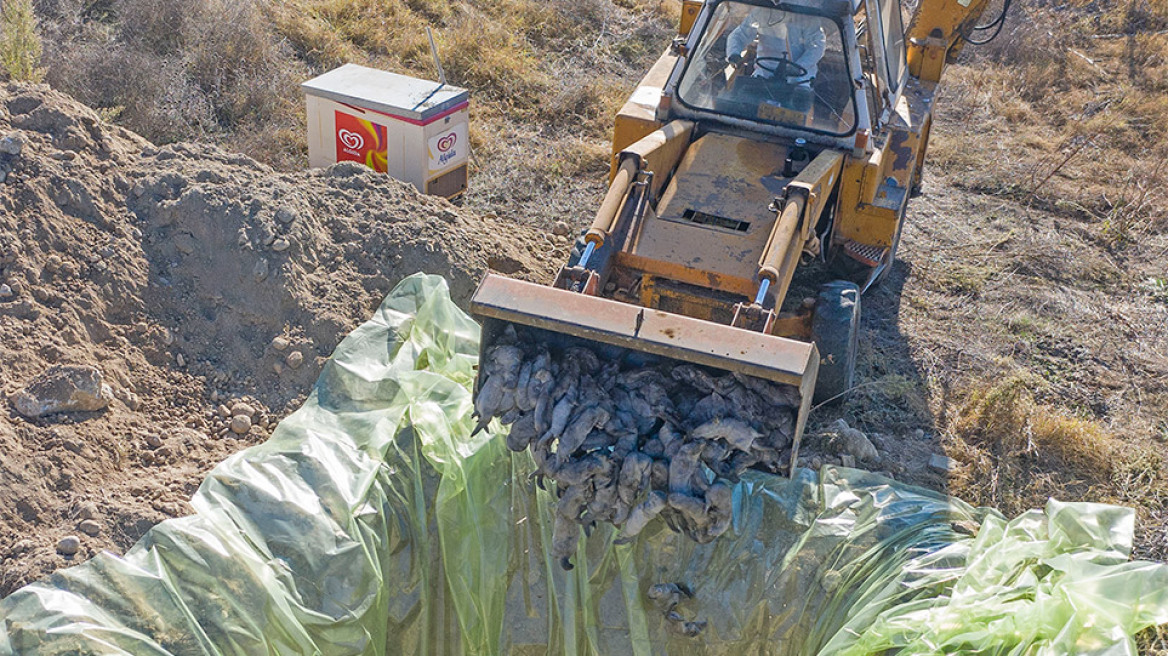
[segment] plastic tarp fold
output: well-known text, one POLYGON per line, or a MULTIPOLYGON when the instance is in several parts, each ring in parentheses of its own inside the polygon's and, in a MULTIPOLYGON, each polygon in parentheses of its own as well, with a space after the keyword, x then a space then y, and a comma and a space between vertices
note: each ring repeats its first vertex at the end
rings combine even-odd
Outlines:
POLYGON ((450 301, 442 279, 418 274, 402 282, 370 319, 341 342, 304 406, 282 422, 268 442, 234 455, 213 469, 192 500, 196 515, 160 523, 123 557, 105 554, 19 590, 0 602, 0 654, 813 654, 1134 654, 1133 633, 1168 620, 1168 570, 1161 564, 1129 561, 1135 514, 1125 508, 1054 501, 1009 522, 996 513, 854 469, 799 470, 790 480, 750 472, 734 490, 734 525, 713 543, 700 546, 656 523, 630 545, 613 546, 613 529, 602 526, 580 542, 574 571, 563 571, 549 555, 554 495, 534 485, 530 456, 508 452, 497 429, 471 437, 471 386, 477 355, 478 326, 450 301), (677 607, 683 616, 709 623, 698 637, 676 635, 645 593, 655 583, 684 583, 694 594, 677 607))

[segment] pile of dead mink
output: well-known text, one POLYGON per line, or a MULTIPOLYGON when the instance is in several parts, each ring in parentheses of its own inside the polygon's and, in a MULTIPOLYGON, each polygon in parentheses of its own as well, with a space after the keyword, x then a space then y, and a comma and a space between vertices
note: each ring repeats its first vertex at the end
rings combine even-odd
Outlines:
POLYGON ((659 516, 673 529, 703 544, 726 532, 732 518, 732 485, 746 468, 759 465, 778 472, 791 444, 799 398, 798 389, 739 374, 720 372, 613 347, 562 346, 539 338, 541 332, 509 325, 484 355, 475 407, 480 431, 494 416, 510 426, 507 445, 516 452, 529 448, 538 467, 537 476, 555 481, 558 498, 552 550, 567 570, 573 567, 568 558, 575 552, 580 529, 602 521, 622 527, 617 542, 628 542, 659 516))

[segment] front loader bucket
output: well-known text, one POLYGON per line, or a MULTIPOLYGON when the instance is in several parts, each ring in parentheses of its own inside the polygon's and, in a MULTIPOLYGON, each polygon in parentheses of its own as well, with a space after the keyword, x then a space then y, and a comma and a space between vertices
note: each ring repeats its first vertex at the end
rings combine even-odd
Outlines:
POLYGON ((798 389, 801 398, 793 437, 790 466, 793 471, 813 395, 820 357, 814 344, 756 332, 653 309, 508 278, 494 274, 486 274, 471 300, 471 314, 483 324, 480 354, 486 353, 508 323, 527 326, 551 333, 550 337, 603 344, 791 385, 798 389))

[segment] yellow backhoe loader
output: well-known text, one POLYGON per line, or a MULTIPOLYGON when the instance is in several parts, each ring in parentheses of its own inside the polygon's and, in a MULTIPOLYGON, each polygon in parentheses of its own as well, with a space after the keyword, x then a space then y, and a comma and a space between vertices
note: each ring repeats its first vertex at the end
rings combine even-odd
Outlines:
POLYGON ((978 26, 989 0, 920 0, 906 28, 899 0, 684 0, 679 33, 616 116, 611 184, 591 226, 551 287, 487 274, 472 299, 472 313, 484 322, 484 354, 512 323, 562 344, 580 342, 681 361, 794 386, 800 400, 790 461, 793 468, 811 403, 845 395, 854 382, 861 293, 885 276, 894 262, 909 198, 919 186, 939 83, 944 68, 980 30, 999 28, 1006 12, 990 23, 978 26), (804 263, 818 259, 850 274, 821 286, 814 297, 787 298, 804 263))

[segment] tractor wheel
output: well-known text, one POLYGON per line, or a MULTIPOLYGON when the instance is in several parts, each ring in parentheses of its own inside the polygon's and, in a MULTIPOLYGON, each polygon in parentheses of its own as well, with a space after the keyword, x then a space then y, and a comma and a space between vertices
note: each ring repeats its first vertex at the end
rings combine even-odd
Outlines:
POLYGON ((834 281, 820 287, 811 328, 812 338, 819 352, 820 364, 813 401, 820 403, 836 397, 841 400, 854 384, 860 313, 860 291, 857 285, 848 281, 834 281))

